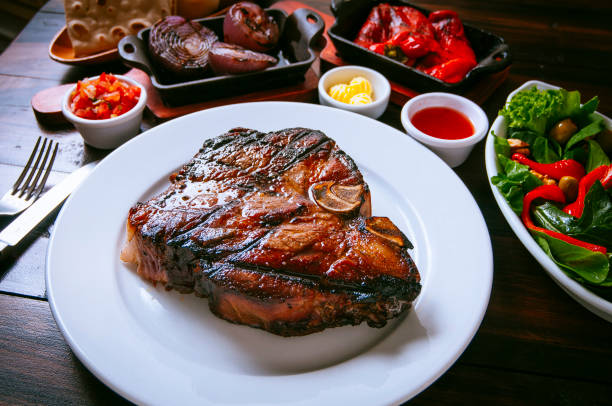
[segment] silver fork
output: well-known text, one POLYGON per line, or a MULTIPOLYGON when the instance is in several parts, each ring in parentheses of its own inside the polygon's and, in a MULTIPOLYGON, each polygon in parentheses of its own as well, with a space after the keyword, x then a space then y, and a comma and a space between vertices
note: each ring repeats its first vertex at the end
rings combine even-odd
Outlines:
POLYGON ((58 150, 58 144, 44 137, 42 145, 39 149, 41 138, 39 137, 29 158, 22 172, 13 186, 0 200, 0 215, 14 215, 19 213, 29 207, 37 198, 40 194, 48 178, 58 150), (48 157, 53 149, 50 159, 48 157))

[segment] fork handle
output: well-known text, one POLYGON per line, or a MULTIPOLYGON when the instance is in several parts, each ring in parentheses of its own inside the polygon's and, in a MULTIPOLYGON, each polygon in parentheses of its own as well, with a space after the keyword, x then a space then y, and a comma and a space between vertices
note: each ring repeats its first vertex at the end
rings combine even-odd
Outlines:
POLYGON ((98 162, 96 161, 86 165, 69 175, 61 182, 48 191, 20 215, 14 219, 11 223, 0 232, 0 242, 3 241, 11 245, 15 245, 55 209, 59 205, 65 200, 68 196, 89 174, 95 167, 98 162))

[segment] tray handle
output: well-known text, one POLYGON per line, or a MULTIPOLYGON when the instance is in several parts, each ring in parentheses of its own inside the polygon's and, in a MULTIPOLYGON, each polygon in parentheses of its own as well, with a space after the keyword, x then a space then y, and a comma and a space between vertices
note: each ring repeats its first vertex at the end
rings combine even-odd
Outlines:
MULTIPOLYGON (((346 9, 346 12, 349 13, 349 11, 353 12, 360 9, 368 4, 371 0, 331 0, 330 6, 333 16, 337 17, 341 14, 343 9, 346 9)), ((376 5, 376 3, 372 3, 370 8, 376 5)))
POLYGON ((511 54, 507 43, 499 43, 487 57, 480 61, 478 65, 470 71, 469 75, 476 74, 483 74, 500 71, 506 68, 511 62, 511 54))
POLYGON ((151 76, 153 71, 151 71, 148 57, 146 53, 146 44, 136 36, 130 35, 121 39, 118 45, 119 53, 124 63, 132 67, 142 70, 151 76))
POLYGON ((294 11, 286 20, 283 36, 295 51, 295 56, 302 60, 307 59, 311 49, 316 49, 318 44, 320 44, 320 40, 325 27, 324 21, 320 15, 312 10, 304 8, 301 8, 294 11))

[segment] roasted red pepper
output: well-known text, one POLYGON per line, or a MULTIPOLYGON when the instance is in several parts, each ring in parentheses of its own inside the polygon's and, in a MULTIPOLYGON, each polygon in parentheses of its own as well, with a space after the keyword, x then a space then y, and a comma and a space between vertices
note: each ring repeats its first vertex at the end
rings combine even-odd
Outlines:
POLYGON ((390 40, 390 44, 394 45, 400 48, 405 55, 409 58, 415 59, 423 56, 430 52, 437 44, 433 39, 420 35, 414 33, 410 31, 404 30, 394 35, 390 40))
POLYGON ((599 179, 605 189, 612 187, 612 165, 602 165, 590 172, 580 180, 578 187, 578 194, 576 201, 564 207, 563 211, 575 217, 581 218, 584 207, 584 200, 588 192, 595 182, 599 179))
POLYGON ((456 12, 448 10, 441 10, 430 13, 428 19, 433 28, 435 37, 439 45, 438 49, 432 49, 431 53, 421 61, 417 68, 428 74, 450 83, 456 83, 463 79, 465 76, 477 63, 475 54, 470 45, 464 31, 463 25, 456 12))
POLYGON ((476 64, 476 57, 465 35, 462 23, 455 12, 446 10, 434 12, 427 17, 419 11, 411 7, 405 6, 392 6, 386 3, 381 3, 373 8, 364 24, 355 39, 355 43, 372 51, 397 60, 409 66, 413 66, 418 61, 416 68, 430 75, 450 83, 459 82, 476 64))
POLYGON ((607 250, 605 247, 585 242, 558 232, 552 231, 535 225, 531 219, 530 210, 531 204, 535 199, 540 198, 561 203, 565 203, 565 196, 562 190, 557 185, 543 185, 534 189, 526 194, 523 201, 523 209, 521 217, 523 222, 527 228, 536 231, 541 232, 570 244, 585 248, 594 252, 600 252, 605 254, 607 250))
POLYGON ((577 180, 580 180, 585 174, 585 169, 579 162, 571 159, 562 160, 549 164, 543 164, 531 160, 524 155, 519 153, 514 153, 511 159, 525 165, 539 173, 558 180, 565 176, 569 176, 573 177, 577 180))
POLYGON ((361 28, 354 42, 359 45, 368 48, 372 45, 386 42, 388 35, 388 21, 383 21, 383 14, 388 12, 391 6, 382 4, 373 8, 372 9, 365 22, 361 28))
POLYGON ((423 69, 424 72, 430 75, 449 83, 456 83, 462 80, 465 76, 475 65, 471 60, 460 58, 456 58, 430 68, 423 69))

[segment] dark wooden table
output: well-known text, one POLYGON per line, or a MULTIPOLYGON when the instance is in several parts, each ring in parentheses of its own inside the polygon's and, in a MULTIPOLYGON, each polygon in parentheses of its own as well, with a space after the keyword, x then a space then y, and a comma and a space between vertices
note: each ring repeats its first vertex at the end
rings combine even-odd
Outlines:
MULTIPOLYGON (((456 171, 474 195, 488 225, 494 252, 494 284, 489 306, 482 325, 466 351, 444 376, 412 400, 413 404, 546 404, 573 405, 612 404, 612 325, 589 312, 559 288, 525 249, 508 226, 493 199, 485 172, 483 154, 483 142, 456 171)), ((486 1, 450 0, 446 2, 417 1, 413 2, 429 9, 449 8, 458 11, 465 21, 505 37, 515 57, 509 77, 482 106, 492 121, 510 91, 529 79, 538 79, 581 92, 585 99, 599 94, 601 113, 612 115, 612 2, 602 0, 579 4, 575 1, 515 0, 486 1)), ((0 404, 112 404, 126 402, 95 378, 74 356, 54 322, 46 297, 44 280, 46 251, 55 216, 53 215, 0 261, 0 404)), ((38 124, 30 107, 30 98, 40 90, 106 71, 121 73, 127 70, 118 63, 86 68, 65 66, 52 61, 47 55, 48 42, 64 24, 62 0, 51 0, 37 13, 24 30, 0 57, 0 191, 7 190, 22 168, 37 137, 45 135, 60 142, 60 154, 47 187, 52 186, 83 164, 103 157, 106 153, 86 146, 72 127, 49 128, 38 124)), ((400 130, 399 108, 391 105, 380 120, 400 130)), ((329 13, 328 0, 303 0, 324 12, 329 13)), ((149 115, 143 125, 145 129, 156 124, 149 115)), ((0 227, 4 227, 11 219, 0 218, 0 227)))

